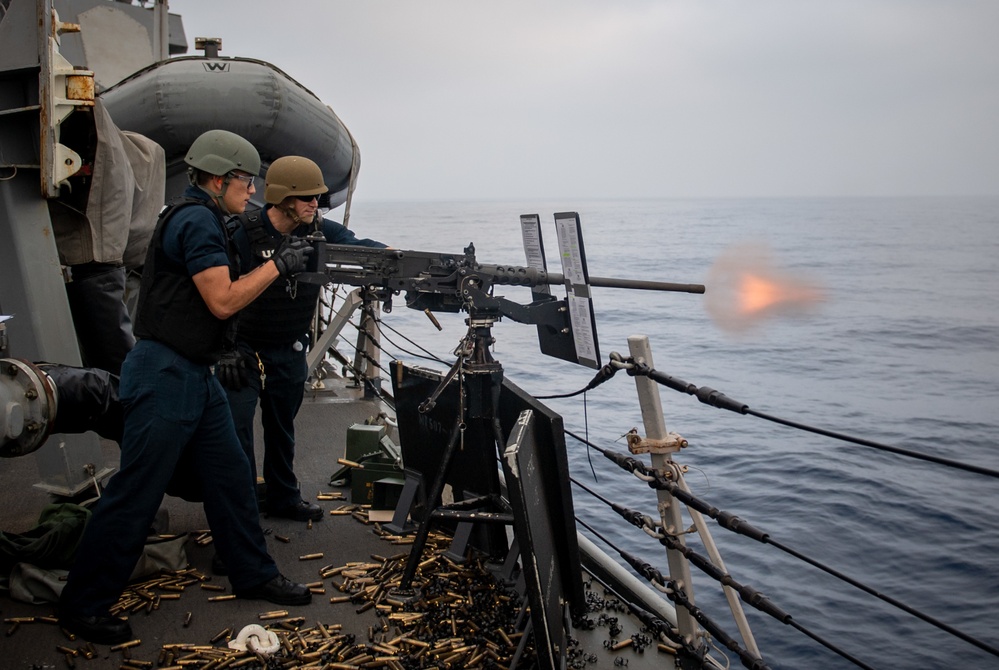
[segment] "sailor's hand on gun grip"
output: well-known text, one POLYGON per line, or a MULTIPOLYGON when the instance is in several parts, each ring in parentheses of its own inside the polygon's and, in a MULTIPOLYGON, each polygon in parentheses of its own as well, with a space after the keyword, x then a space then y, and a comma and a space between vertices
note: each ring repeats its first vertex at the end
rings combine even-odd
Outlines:
POLYGON ((289 276, 301 272, 306 269, 309 256, 314 252, 309 242, 301 238, 286 236, 272 257, 281 276, 289 276))

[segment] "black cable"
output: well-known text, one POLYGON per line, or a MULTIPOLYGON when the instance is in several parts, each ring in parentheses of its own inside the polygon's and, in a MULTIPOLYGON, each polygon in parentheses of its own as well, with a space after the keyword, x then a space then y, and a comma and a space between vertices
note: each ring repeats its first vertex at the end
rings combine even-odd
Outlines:
POLYGON ((570 398, 592 389, 610 379, 621 366, 620 364, 622 360, 619 354, 612 352, 610 356, 612 360, 600 368, 592 380, 584 387, 576 391, 566 394, 542 396, 535 396, 538 400, 551 399, 570 398))
MULTIPOLYGON (((586 401, 587 397, 584 391, 583 397, 584 411, 584 431, 588 439, 588 413, 586 401)), ((594 466, 592 462, 590 451, 591 450, 587 449, 587 460, 590 467, 594 482, 598 481, 594 466)))
POLYGON ((641 364, 636 363, 627 369, 630 376, 647 376, 654 381, 669 388, 695 396, 703 403, 740 414, 753 416, 786 426, 840 440, 942 465, 996 478, 999 478, 999 471, 893 446, 811 426, 776 417, 749 409, 749 406, 730 398, 723 393, 708 387, 699 387, 653 369, 641 364))
MULTIPOLYGON (((769 666, 764 663, 762 659, 751 654, 746 650, 719 625, 688 600, 674 581, 668 581, 668 590, 664 591, 671 600, 688 611, 709 633, 728 649, 738 655, 744 666, 753 670, 768 670, 769 666)), ((602 541, 615 551, 644 578, 648 581, 661 584, 666 588, 667 582, 658 571, 653 568, 646 562, 641 561, 617 548, 614 544, 582 520, 576 517, 576 521, 586 528, 602 541), (648 570, 640 568, 639 565, 644 565, 648 570)), ((691 651, 692 646, 684 644, 686 650, 691 651)))
MULTIPOLYGON (((637 471, 644 476, 651 477, 652 481, 647 482, 650 487, 661 490, 665 490, 682 503, 713 519, 724 528, 753 539, 763 544, 768 544, 812 566, 929 624, 993 655, 999 656, 999 649, 885 594, 771 538, 770 534, 760 530, 732 513, 723 511, 705 502, 688 492, 656 470, 648 468, 644 463, 625 454, 619 453, 590 444, 595 449, 624 469, 633 472, 637 471)), ((614 504, 592 492, 601 501, 614 508, 614 504)), ((566 431, 573 438, 582 441, 580 437, 566 431)), ((574 482, 585 489, 584 485, 574 482)))
POLYGON ((987 468, 897 447, 805 425, 752 410, 747 407, 745 413, 760 418, 790 427, 841 440, 864 446, 870 447, 897 454, 975 473, 999 479, 999 471, 987 468))
MULTIPOLYGON (((693 565, 717 582, 734 590, 743 601, 784 624, 789 625, 859 667, 872 670, 868 665, 794 621, 792 616, 775 605, 763 594, 751 586, 741 584, 729 574, 721 571, 713 562, 686 546, 676 537, 668 533, 660 526, 656 527, 651 518, 612 502, 576 482, 582 488, 609 506, 628 522, 639 528, 649 527, 659 535, 658 541, 668 549, 679 552, 693 565)), ((746 667, 762 667, 762 661, 749 654, 698 608, 688 601, 674 581, 669 581, 670 589, 667 593, 671 600, 686 608, 696 620, 724 643, 726 647, 738 654, 746 667)), ((667 580, 649 563, 617 547, 601 538, 641 575, 652 582, 666 585, 667 580)))
POLYGON ((421 345, 384 322, 380 317, 374 320, 378 330, 382 337, 399 350, 406 354, 415 358, 419 358, 436 362, 446 365, 451 365, 449 363, 421 345), (407 350, 397 344, 386 336, 383 329, 387 329, 421 350, 426 355, 421 355, 407 350))
MULTIPOLYGON (((363 375, 349 362, 344 358, 344 366, 351 371, 355 380, 362 384, 369 392, 394 410, 394 398, 386 394, 369 378, 363 375)), ((381 365, 379 361, 374 360, 367 352, 363 351, 355 344, 345 339, 350 347, 354 350, 355 354, 360 356, 386 375, 389 376, 389 371, 381 365)), ((384 351, 379 342, 372 338, 368 338, 380 351, 384 351)), ((348 320, 347 323, 360 333, 362 329, 356 324, 348 320)), ((387 350, 385 353, 395 360, 387 350)))

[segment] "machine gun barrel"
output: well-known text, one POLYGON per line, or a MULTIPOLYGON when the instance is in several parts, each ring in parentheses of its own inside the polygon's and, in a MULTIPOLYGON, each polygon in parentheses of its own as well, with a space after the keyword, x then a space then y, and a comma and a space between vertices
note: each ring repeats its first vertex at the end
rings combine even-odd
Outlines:
MULTIPOLYGON (((700 284, 690 284, 652 281, 597 277, 589 276, 589 284, 596 287, 617 288, 691 293, 696 294, 705 294, 705 286, 700 284)), ((559 284, 564 282, 564 276, 556 273, 548 273, 548 280, 550 284, 559 284)))
MULTIPOLYGON (((486 264, 476 262, 473 246, 469 246, 462 255, 392 249, 377 249, 353 246, 326 244, 318 242, 316 248, 317 271, 298 275, 301 280, 323 283, 330 281, 347 283, 359 286, 378 285, 395 292, 404 290, 437 293, 457 293, 464 277, 476 274, 479 278, 479 288, 485 288, 489 285, 517 285, 521 286, 560 285, 566 281, 564 275, 528 267, 486 264)), ((590 276, 589 281, 590 286, 704 294, 704 285, 597 277, 590 276)))
MULTIPOLYGON (((489 275, 491 282, 495 284, 535 286, 546 284, 551 285, 562 285, 565 281, 564 275, 530 268, 516 266, 478 265, 477 268, 489 275)), ((588 281, 589 285, 597 287, 679 292, 699 294, 705 293, 705 285, 695 284, 686 284, 665 282, 597 277, 589 276, 588 281)))

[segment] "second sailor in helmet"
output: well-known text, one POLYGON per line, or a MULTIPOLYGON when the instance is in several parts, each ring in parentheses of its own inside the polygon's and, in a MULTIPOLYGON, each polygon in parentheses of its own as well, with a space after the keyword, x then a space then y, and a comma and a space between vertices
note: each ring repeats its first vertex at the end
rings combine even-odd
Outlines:
MULTIPOLYGON (((294 471, 295 435, 294 421, 302 403, 307 375, 306 351, 309 345, 309 331, 320 293, 319 285, 297 282, 292 286, 280 280, 269 287, 259 299, 241 312, 238 333, 238 349, 217 368, 217 373, 226 390, 239 439, 253 467, 254 482, 258 474, 254 454, 254 416, 259 402, 262 415, 264 446, 262 509, 270 515, 303 521, 322 519, 323 510, 302 498, 294 471)), ((265 208, 242 214, 234 236, 246 272, 266 262, 286 237, 301 238, 318 231, 327 243, 386 248, 380 241, 358 238, 342 225, 319 215, 319 197, 328 192, 320 167, 311 159, 300 156, 286 156, 273 161, 266 173, 264 190, 265 208)))

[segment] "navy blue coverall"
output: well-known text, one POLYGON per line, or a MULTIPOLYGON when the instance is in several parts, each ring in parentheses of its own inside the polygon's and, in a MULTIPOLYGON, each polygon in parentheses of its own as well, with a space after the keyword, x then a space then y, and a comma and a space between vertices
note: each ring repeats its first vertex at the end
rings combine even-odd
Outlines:
MULTIPOLYGON (((257 472, 254 453, 254 417, 259 400, 264 440, 263 478, 266 485, 266 506, 269 511, 286 510, 300 503, 302 499, 293 467, 295 448, 295 418, 302 404, 307 373, 306 348, 309 342, 309 318, 295 325, 301 329, 288 329, 286 324, 265 318, 253 318, 247 311, 264 309, 269 298, 264 298, 251 305, 243 312, 237 337, 240 349, 251 357, 250 383, 240 390, 226 389, 237 434, 251 465, 252 480, 256 481, 257 472), (257 364, 262 364, 265 376, 262 389, 257 364), (265 328, 270 332, 259 332, 265 328)), ((328 243, 384 248, 388 245, 365 238, 357 238, 348 228, 332 220, 321 219, 321 230, 328 243)), ((268 260, 253 249, 246 228, 241 226, 234 233, 234 241, 240 254, 242 271, 247 273, 268 260)), ((261 223, 271 247, 276 248, 283 237, 268 219, 269 204, 261 213, 261 223)), ((296 300, 294 291, 285 291, 280 278, 271 288, 283 301, 296 300)), ((310 233, 313 225, 301 225, 290 234, 303 237, 310 233)), ((314 298, 306 308, 310 317, 316 306, 314 298)))
MULTIPOLYGON (((119 397, 125 410, 120 469, 110 480, 88 524, 60 601, 62 609, 87 616, 106 616, 122 592, 140 556, 153 519, 182 455, 200 492, 219 557, 226 563, 234 592, 251 589, 276 577, 279 571, 268 552, 259 522, 251 481, 250 466, 237 437, 224 392, 209 365, 195 363, 158 341, 141 338, 123 362, 119 397)), ((205 200, 205 206, 191 205, 177 211, 166 223, 161 246, 170 259, 183 264, 190 276, 214 266, 229 266, 226 240, 216 210, 202 190, 190 186, 184 196, 205 200)))

